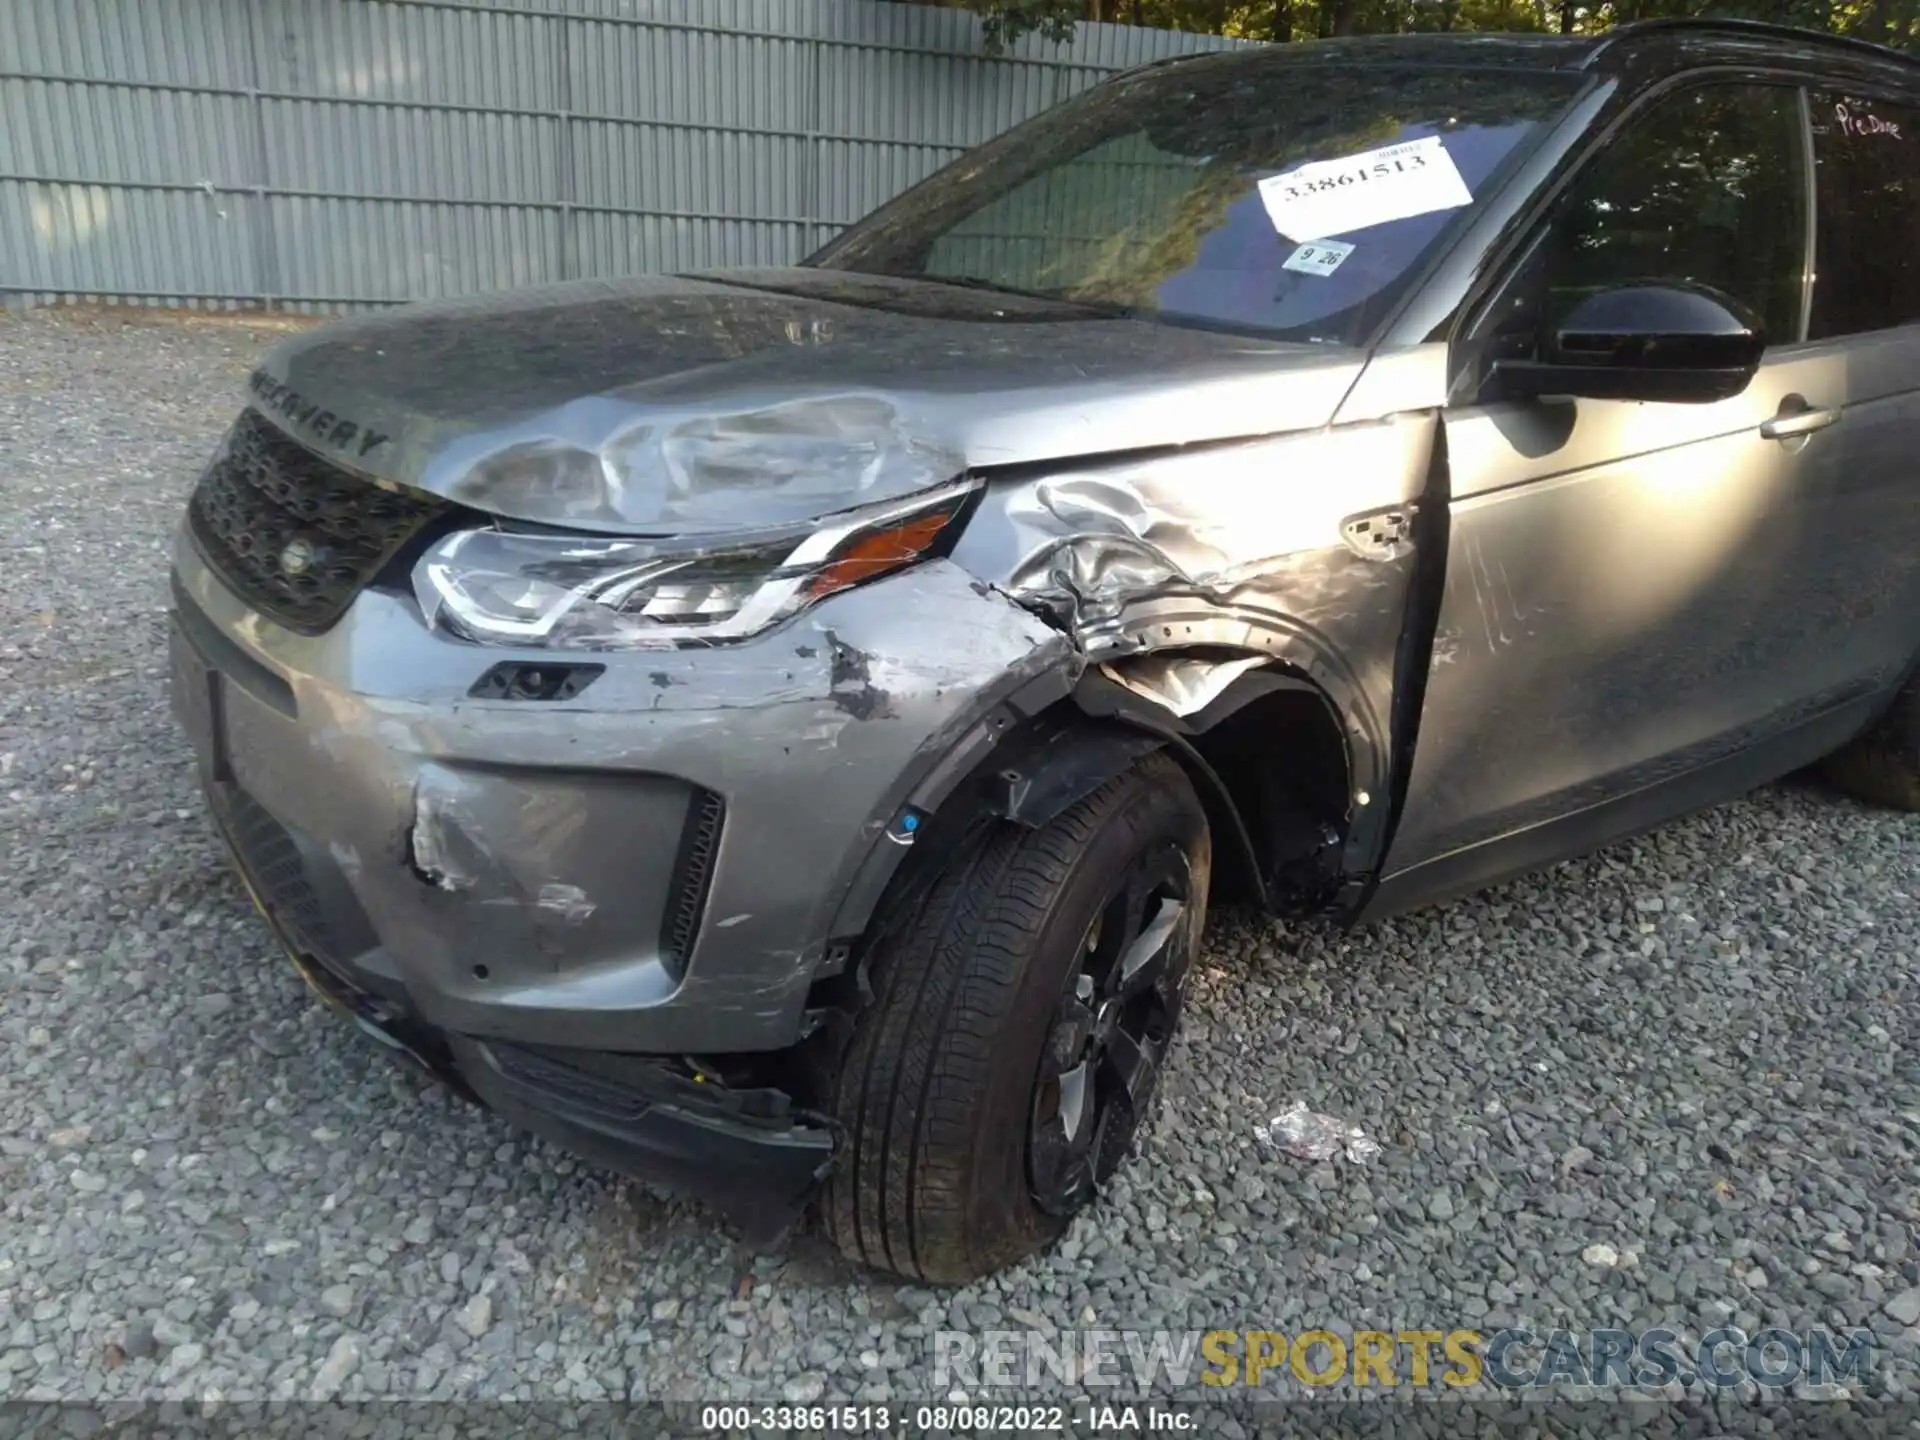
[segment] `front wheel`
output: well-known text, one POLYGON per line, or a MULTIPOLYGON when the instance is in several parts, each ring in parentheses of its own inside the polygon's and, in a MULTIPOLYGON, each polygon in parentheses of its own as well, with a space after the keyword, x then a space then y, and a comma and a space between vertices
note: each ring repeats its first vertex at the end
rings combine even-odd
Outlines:
POLYGON ((920 1280, 957 1283, 995 1270, 1052 1242, 1118 1167, 1147 1116, 1177 1022, 1186 977, 1204 926, 1211 853, 1205 814, 1183 770, 1165 754, 1153 754, 1037 830, 998 824, 951 861, 910 911, 886 926, 869 960, 878 994, 857 1028, 834 1089, 845 1148, 822 1201, 827 1228, 843 1251, 858 1262, 920 1280))

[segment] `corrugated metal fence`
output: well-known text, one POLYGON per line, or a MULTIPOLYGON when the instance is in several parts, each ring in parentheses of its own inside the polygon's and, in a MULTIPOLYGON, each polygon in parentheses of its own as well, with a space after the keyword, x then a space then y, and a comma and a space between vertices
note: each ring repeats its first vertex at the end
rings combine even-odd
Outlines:
POLYGON ((0 294, 52 300, 77 296, 333 310, 585 276, 790 261, 955 155, 1122 67, 1232 42, 1121 26, 1085 25, 1067 47, 1028 39, 1001 58, 981 55, 976 19, 963 11, 845 0, 0 0, 0 294))

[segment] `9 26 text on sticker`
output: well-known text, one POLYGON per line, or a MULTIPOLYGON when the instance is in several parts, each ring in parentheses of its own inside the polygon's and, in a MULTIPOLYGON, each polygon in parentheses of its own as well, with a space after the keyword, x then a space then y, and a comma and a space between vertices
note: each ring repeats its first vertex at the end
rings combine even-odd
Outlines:
POLYGON ((1355 246, 1335 239, 1301 244, 1282 263, 1282 269, 1324 277, 1329 276, 1353 253, 1355 246))

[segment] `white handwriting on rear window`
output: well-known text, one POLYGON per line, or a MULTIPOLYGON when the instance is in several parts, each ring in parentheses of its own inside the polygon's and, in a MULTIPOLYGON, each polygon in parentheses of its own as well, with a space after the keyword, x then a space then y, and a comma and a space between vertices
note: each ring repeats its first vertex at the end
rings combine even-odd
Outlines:
POLYGON ((1903 138, 1898 124, 1885 120, 1868 112, 1856 112, 1844 104, 1835 104, 1835 119, 1843 133, 1852 136, 1886 135, 1896 139, 1903 138))

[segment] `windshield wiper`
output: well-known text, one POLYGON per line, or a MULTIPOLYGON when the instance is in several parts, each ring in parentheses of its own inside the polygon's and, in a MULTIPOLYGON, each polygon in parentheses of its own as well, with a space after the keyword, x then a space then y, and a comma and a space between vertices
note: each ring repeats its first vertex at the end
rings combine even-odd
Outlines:
POLYGON ((1135 318, 1141 313, 1132 307, 1105 302, 1076 298, 1062 292, 1023 288, 980 277, 925 274, 917 278, 933 283, 967 289, 1000 293, 1073 306, 1118 318, 1135 318))

